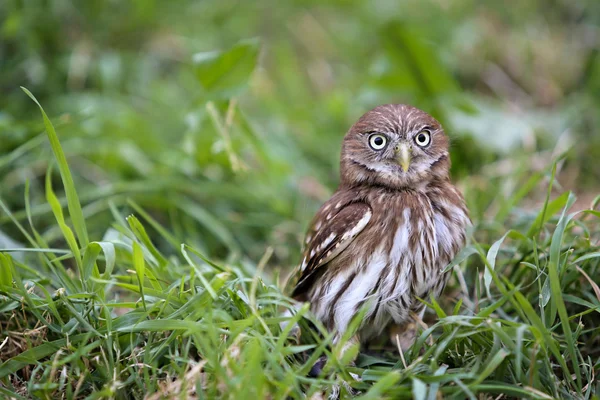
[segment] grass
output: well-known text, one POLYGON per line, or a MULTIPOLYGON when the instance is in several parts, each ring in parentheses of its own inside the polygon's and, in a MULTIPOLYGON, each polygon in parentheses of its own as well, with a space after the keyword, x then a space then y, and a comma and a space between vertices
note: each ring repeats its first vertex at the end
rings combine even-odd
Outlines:
MULTIPOLYGON (((46 176, 46 197, 67 248, 53 249, 36 229, 26 193, 26 228, 2 202, 2 208, 29 241, 26 249, 5 249, 1 255, 0 304, 3 337, 0 392, 10 398, 187 398, 194 395, 200 398, 319 398, 344 378, 365 398, 412 397, 417 398, 503 396, 535 398, 595 398, 598 390, 600 290, 597 285, 600 257, 597 244, 600 212, 589 210, 569 214, 575 198, 571 192, 551 199, 550 193, 540 209, 515 214, 506 233, 500 236, 493 227, 477 226, 499 240, 492 244, 475 239, 449 268, 456 278, 440 302, 427 303, 438 318, 423 330, 415 346, 400 360, 393 356, 360 355, 356 367, 347 367, 329 347, 328 337, 298 344, 280 329, 281 310, 290 304, 274 280, 260 275, 269 254, 257 265, 247 266, 243 262, 215 263, 181 240, 131 200, 135 213, 126 217, 121 206, 111 204, 112 226, 109 237, 88 237, 85 214, 55 129, 40 106, 67 202, 55 195, 51 169, 46 176), (312 379, 305 375, 321 354, 328 354, 332 360, 323 377, 312 379), (359 375, 360 381, 351 380, 349 372, 359 375), (474 282, 474 287, 465 287, 466 278, 474 282), (154 242, 169 243, 159 249, 154 242), (152 228, 154 240, 145 229, 152 228), (300 357, 308 350, 310 358, 300 357)), ((548 172, 549 183, 554 183, 554 170, 548 172)), ((307 314, 305 308, 293 320, 307 314)))
POLYGON ((323 398, 348 382, 361 398, 554 398, 597 399, 600 388, 600 230, 598 185, 600 60, 594 38, 600 9, 593 0, 575 3, 534 0, 509 8, 472 0, 387 2, 318 2, 295 0, 274 7, 266 2, 238 2, 234 0, 179 1, 177 8, 156 0, 109 7, 103 1, 30 3, 10 0, 0 2, 0 90, 0 398, 140 398, 323 398), (393 353, 360 354, 355 367, 349 367, 316 321, 317 333, 307 329, 307 308, 293 318, 304 327, 302 343, 281 331, 282 313, 290 304, 281 289, 285 277, 299 259, 303 232, 312 215, 336 186, 341 135, 363 111, 377 104, 402 101, 427 110, 443 123, 452 140, 453 177, 464 193, 474 224, 469 245, 448 268, 451 280, 441 299, 425 299, 428 309, 418 341, 401 359, 393 353), (320 378, 306 377, 310 367, 324 353, 331 361, 320 378))

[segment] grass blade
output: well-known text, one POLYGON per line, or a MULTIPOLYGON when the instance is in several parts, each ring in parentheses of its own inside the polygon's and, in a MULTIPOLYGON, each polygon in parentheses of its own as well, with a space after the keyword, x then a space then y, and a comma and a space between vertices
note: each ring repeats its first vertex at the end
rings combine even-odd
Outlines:
POLYGON ((41 112, 48 137, 55 157, 58 164, 67 199, 69 212, 81 247, 86 247, 89 241, 87 230, 80 202, 66 158, 55 130, 50 120, 47 116, 43 108, 32 93, 24 87, 20 87, 38 106, 41 112))

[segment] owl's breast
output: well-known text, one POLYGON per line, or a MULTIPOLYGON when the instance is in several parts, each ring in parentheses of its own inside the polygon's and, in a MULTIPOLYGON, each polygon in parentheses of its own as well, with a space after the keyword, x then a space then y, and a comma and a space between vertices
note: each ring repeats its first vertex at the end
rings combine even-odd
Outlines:
POLYGON ((419 193, 407 192, 387 199, 379 202, 387 204, 364 234, 379 238, 381 252, 386 254, 389 266, 381 277, 378 295, 385 306, 384 308, 396 321, 404 319, 407 311, 419 305, 415 297, 428 298, 431 293, 438 296, 447 280, 442 271, 465 243, 465 230, 469 220, 462 204, 453 204, 443 199, 435 198, 419 193))
POLYGON ((343 331, 353 316, 365 305, 369 306, 365 319, 369 321, 369 329, 383 329, 391 319, 399 323, 406 321, 411 311, 421 307, 417 297, 427 299, 431 293, 437 296, 447 281, 441 272, 464 243, 464 231, 468 218, 460 204, 455 205, 443 199, 429 197, 420 193, 371 191, 368 197, 362 197, 371 207, 372 216, 367 224, 346 249, 328 263, 319 280, 323 284, 313 285, 308 294, 313 312, 328 326, 343 331))

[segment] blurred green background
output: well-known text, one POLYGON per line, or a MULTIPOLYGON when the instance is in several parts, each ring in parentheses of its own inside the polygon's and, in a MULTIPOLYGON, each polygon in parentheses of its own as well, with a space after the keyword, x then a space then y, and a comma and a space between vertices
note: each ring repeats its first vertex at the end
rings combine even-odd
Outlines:
MULTIPOLYGON (((90 236, 96 240, 111 235, 111 211, 135 212, 128 200, 134 200, 179 238, 216 259, 253 265, 272 247, 269 268, 287 270, 298 261, 302 234, 315 211, 336 187, 341 138, 359 115, 382 102, 409 103, 431 113, 442 122, 452 140, 453 175, 465 192, 475 222, 492 219, 500 227, 516 212, 538 204, 546 189, 521 191, 534 173, 548 170, 554 158, 567 150, 567 157, 560 165, 559 180, 588 204, 600 181, 600 1, 534 0, 505 4, 472 0, 344 1, 206 1, 2 0, 0 4, 0 197, 24 224, 26 181, 36 226, 51 244, 62 237, 44 197, 43 178, 53 158, 36 105, 19 89, 23 85, 35 94, 54 122, 69 160, 83 204, 90 236)), ((0 230, 3 247, 25 240, 5 213, 0 212, 0 230)))

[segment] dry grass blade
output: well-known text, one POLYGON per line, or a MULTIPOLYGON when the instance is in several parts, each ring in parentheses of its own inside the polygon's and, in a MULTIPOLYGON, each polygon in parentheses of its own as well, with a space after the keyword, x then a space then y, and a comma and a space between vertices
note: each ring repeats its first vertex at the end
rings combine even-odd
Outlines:
POLYGON ((593 290, 599 302, 600 302, 600 288, 596 282, 590 278, 590 277, 583 269, 576 265, 576 269, 585 277, 592 287, 593 290))

